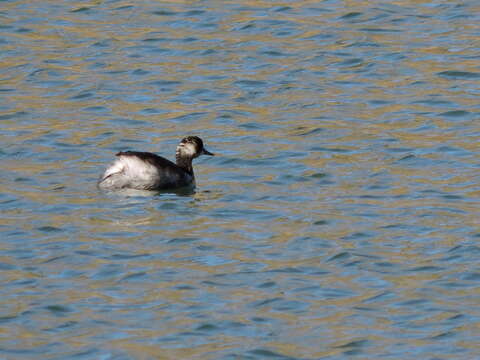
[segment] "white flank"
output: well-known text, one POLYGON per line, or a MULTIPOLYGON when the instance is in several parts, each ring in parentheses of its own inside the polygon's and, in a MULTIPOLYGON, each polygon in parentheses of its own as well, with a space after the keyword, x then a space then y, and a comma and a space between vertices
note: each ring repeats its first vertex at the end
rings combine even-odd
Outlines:
POLYGON ((152 165, 143 161, 135 156, 120 156, 117 160, 112 163, 112 165, 107 168, 98 185, 104 188, 122 188, 126 186, 141 189, 150 187, 159 181, 159 176, 158 169, 152 165))

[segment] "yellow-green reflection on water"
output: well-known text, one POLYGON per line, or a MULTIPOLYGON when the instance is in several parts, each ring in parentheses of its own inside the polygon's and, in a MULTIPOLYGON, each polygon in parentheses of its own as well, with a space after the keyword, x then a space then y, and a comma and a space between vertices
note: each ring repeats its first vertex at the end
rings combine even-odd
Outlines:
POLYGON ((478 28, 480 9, 473 1, 460 4, 405 1, 383 3, 364 1, 240 2, 48 2, 2 1, 0 8, 0 68, 0 129, 2 177, 0 184, 1 358, 129 358, 236 359, 293 358, 297 359, 384 358, 477 358, 479 225, 478 146, 478 28), (193 194, 102 194, 94 186, 99 175, 118 150, 154 151, 172 160, 177 142, 187 134, 198 134, 218 157, 196 161, 197 191, 193 194))

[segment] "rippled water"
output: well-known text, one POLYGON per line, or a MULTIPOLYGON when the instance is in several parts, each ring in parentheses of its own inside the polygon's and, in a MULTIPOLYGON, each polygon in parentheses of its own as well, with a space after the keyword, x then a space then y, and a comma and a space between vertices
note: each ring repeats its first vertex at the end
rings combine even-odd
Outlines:
POLYGON ((479 133, 479 56, 480 6, 477 1, 308 1, 285 3, 266 1, 131 2, 125 1, 4 1, 0 1, 0 130, 2 174, 0 184, 0 358, 11 359, 346 359, 479 359, 478 332, 480 325, 479 133), (197 187, 195 194, 122 195, 102 194, 94 186, 99 175, 119 150, 153 151, 172 159, 177 141, 189 134, 201 136, 216 157, 196 160, 197 187))

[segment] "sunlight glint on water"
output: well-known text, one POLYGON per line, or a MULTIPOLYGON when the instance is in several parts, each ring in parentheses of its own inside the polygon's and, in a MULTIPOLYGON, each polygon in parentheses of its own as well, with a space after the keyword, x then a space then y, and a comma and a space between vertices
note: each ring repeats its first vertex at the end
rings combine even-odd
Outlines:
POLYGON ((2 285, 0 292, 0 358, 13 359, 61 358, 300 359, 386 358, 471 359, 479 357, 476 335, 478 331, 479 174, 478 29, 480 7, 473 1, 458 3, 398 1, 393 3, 325 2, 197 2, 33 2, 0 1, 0 130, 2 174, 0 185, 0 266, 2 285), (216 157, 198 159, 194 163, 198 186, 194 194, 101 193, 94 184, 118 150, 152 151, 172 160, 179 140, 188 134, 202 137, 216 157))

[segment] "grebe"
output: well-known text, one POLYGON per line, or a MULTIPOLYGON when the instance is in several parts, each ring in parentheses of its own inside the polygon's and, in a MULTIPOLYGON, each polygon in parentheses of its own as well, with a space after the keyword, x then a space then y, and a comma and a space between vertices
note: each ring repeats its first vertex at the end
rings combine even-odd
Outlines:
POLYGON ((105 171, 98 183, 99 188, 107 190, 125 189, 125 188, 141 190, 162 190, 195 186, 195 178, 192 165, 192 160, 201 155, 208 155, 212 156, 215 155, 204 148, 203 142, 198 136, 188 136, 181 140, 176 149, 176 164, 154 153, 130 151, 116 153, 117 158, 105 171))

